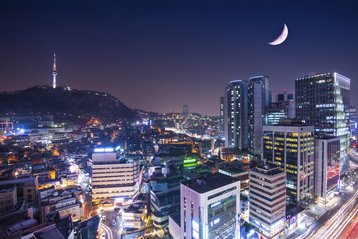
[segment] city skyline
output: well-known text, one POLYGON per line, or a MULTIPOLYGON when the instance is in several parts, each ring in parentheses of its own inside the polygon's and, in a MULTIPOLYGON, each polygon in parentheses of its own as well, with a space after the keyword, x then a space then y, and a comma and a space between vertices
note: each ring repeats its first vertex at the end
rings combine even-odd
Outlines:
MULTIPOLYGON (((159 112, 181 112, 183 105, 187 103, 190 111, 211 115, 219 115, 219 97, 224 95, 224 87, 232 80, 247 79, 256 75, 268 75, 271 79, 274 95, 285 89, 294 93, 294 83, 296 79, 311 73, 324 72, 338 72, 352 79, 352 92, 358 89, 355 79, 358 73, 353 64, 356 60, 358 34, 357 17, 354 13, 354 3, 333 1, 323 3, 314 3, 302 2, 288 5, 283 2, 268 3, 259 5, 227 1, 222 4, 211 2, 151 2, 110 2, 100 5, 95 2, 60 2, 24 2, 20 5, 15 2, 2 2, 0 10, 0 51, 3 56, 0 60, 3 69, 0 73, 1 91, 22 89, 37 85, 52 84, 52 64, 54 51, 57 58, 57 82, 59 86, 70 85, 74 88, 96 90, 108 92, 130 107, 159 112), (267 43, 278 37, 284 23, 288 26, 290 32, 286 42, 278 46, 271 46, 267 43)), ((358 95, 352 94, 351 101, 353 105, 358 101, 358 95)))

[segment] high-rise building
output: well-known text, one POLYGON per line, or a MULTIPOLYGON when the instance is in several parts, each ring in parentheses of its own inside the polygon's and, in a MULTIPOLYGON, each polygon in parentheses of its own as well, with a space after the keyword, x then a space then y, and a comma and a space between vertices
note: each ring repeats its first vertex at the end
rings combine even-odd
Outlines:
POLYGON ((225 88, 224 111, 224 123, 225 145, 227 147, 236 147, 240 149, 247 147, 248 126, 247 111, 247 89, 248 85, 247 81, 243 80, 237 80, 235 81, 231 81, 229 85, 225 88))
POLYGON ((225 99, 224 97, 220 97, 219 115, 219 135, 222 137, 224 137, 224 105, 225 99))
POLYGON ((262 129, 263 125, 267 125, 267 116, 266 118, 267 110, 271 106, 272 99, 271 88, 271 84, 267 76, 257 76, 249 79, 248 90, 248 148, 252 153, 257 154, 261 154, 262 129))
POLYGON ((286 175, 279 167, 268 164, 264 166, 258 166, 250 170, 249 182, 249 221, 256 227, 259 234, 268 239, 275 238, 279 238, 280 234, 284 231, 286 214, 286 186, 285 188, 286 175))
POLYGON ((349 148, 349 113, 348 113, 350 105, 350 79, 337 73, 326 73, 322 74, 317 74, 298 78, 295 83, 296 109, 297 118, 302 120, 306 123, 315 127, 315 136, 318 138, 323 138, 329 136, 340 137, 340 173, 344 172, 349 166, 348 156, 349 148))
POLYGON ((349 119, 350 131, 352 135, 356 130, 357 126, 357 108, 354 106, 350 106, 349 113, 349 119))
POLYGON ((289 203, 298 204, 303 200, 313 198, 314 160, 314 126, 309 126, 293 120, 284 120, 281 124, 274 126, 263 126, 263 150, 262 157, 276 165, 279 166, 282 171, 286 172, 287 176, 286 186, 287 188, 287 199, 289 203))
POLYGON ((314 192, 320 201, 325 202, 329 192, 336 188, 339 178, 340 146, 340 137, 327 137, 325 138, 320 138, 315 140, 315 150, 314 173, 314 192))
POLYGON ((183 115, 188 115, 189 113, 189 108, 187 104, 186 103, 183 107, 183 115))
POLYGON ((239 233, 239 218, 238 218, 240 211, 240 181, 229 176, 220 173, 216 173, 205 177, 185 181, 181 183, 180 188, 181 219, 180 221, 181 229, 180 238, 208 239, 215 238, 240 238, 239 233))
POLYGON ((115 150, 111 147, 106 148, 95 148, 92 157, 92 201, 101 201, 108 200, 112 202, 132 201, 138 194, 139 190, 139 163, 133 160, 118 159, 115 150))

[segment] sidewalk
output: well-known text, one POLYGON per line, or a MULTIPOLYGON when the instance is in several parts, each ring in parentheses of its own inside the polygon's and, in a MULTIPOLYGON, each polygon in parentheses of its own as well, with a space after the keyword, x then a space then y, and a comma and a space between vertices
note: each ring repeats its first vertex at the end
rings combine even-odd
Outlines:
POLYGON ((318 204, 316 205, 310 206, 310 208, 306 209, 303 213, 305 218, 303 219, 301 223, 294 228, 290 229, 284 233, 284 238, 289 239, 294 239, 308 230, 313 223, 324 214, 327 210, 323 204, 318 204), (305 227, 307 223, 308 227, 305 227))

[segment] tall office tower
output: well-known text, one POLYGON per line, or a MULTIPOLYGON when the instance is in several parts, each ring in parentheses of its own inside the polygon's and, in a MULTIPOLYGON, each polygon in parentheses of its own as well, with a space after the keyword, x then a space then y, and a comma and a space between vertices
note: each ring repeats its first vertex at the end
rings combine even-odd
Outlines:
POLYGON ((219 115, 219 135, 222 137, 224 137, 224 105, 225 99, 224 97, 220 97, 219 115))
POLYGON ((314 160, 314 127, 303 124, 299 121, 289 120, 285 120, 281 124, 274 126, 263 126, 263 150, 262 157, 279 166, 281 170, 286 172, 287 176, 286 186, 287 188, 287 199, 289 203, 296 204, 300 204, 303 200, 313 198, 314 160))
POLYGON ((314 173, 314 192, 315 194, 321 202, 325 203, 328 196, 331 191, 336 188, 337 184, 339 180, 339 173, 340 151, 340 137, 326 137, 326 138, 315 139, 315 150, 314 173))
POLYGON ((337 73, 327 73, 323 74, 317 74, 298 78, 295 83, 296 107, 296 112, 297 118, 302 120, 306 123, 315 127, 315 135, 318 139, 327 136, 340 137, 340 173, 341 173, 347 170, 349 166, 348 156, 349 148, 349 119, 348 114, 350 103, 350 79, 337 73))
POLYGON ((180 222, 181 227, 180 238, 208 239, 215 238, 240 238, 239 233, 240 229, 238 216, 240 211, 240 181, 229 176, 219 173, 215 173, 204 178, 200 178, 188 180, 181 183, 180 188, 181 219, 180 222))
POLYGON ((111 146, 107 148, 95 148, 92 157, 92 201, 102 201, 107 200, 113 202, 121 202, 125 201, 130 202, 138 195, 139 189, 139 163, 132 160, 119 160, 115 151, 111 146))
POLYGON ((187 104, 186 103, 183 107, 183 115, 188 115, 189 113, 189 108, 187 104))
POLYGON ((247 148, 248 125, 247 112, 247 89, 248 85, 247 81, 243 80, 237 80, 235 81, 231 81, 229 85, 225 88, 224 111, 224 123, 225 145, 227 147, 236 147, 240 149, 247 148))
POLYGON ((263 166, 258 166, 250 170, 249 181, 249 221, 256 227, 259 234, 268 239, 274 238, 278 238, 280 234, 284 231, 285 226, 286 202, 286 190, 285 186, 286 178, 286 174, 277 167, 270 164, 263 166))
POLYGON ((357 123, 357 108, 354 106, 350 106, 349 113, 349 119, 350 131, 352 135, 356 130, 357 126, 356 127, 357 123))
POLYGON ((257 154, 261 154, 262 130, 262 126, 267 124, 267 116, 266 118, 267 110, 271 106, 272 99, 271 88, 271 84, 267 76, 257 76, 249 79, 248 92, 248 148, 252 153, 257 154))

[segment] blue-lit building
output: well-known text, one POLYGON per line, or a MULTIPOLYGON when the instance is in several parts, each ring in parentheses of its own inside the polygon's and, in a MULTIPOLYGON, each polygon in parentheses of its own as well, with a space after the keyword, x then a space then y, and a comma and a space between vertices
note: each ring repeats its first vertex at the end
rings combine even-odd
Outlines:
POLYGON ((236 147, 240 149, 247 148, 248 125, 247 114, 247 92, 248 82, 244 80, 236 80, 231 82, 225 89, 224 106, 224 114, 223 112, 224 120, 225 147, 236 147))
POLYGON ((302 120, 306 123, 315 127, 315 137, 322 138, 329 136, 338 137, 340 138, 340 173, 344 172, 349 167, 348 156, 350 141, 349 115, 350 103, 350 79, 344 76, 334 72, 335 73, 327 73, 310 75, 297 79, 295 83, 296 109, 297 118, 302 120))
POLYGON ((266 118, 267 124, 268 125, 277 125, 279 124, 281 120, 286 119, 288 114, 286 109, 281 107, 272 107, 267 110, 266 118))
POLYGON ((225 99, 224 97, 220 97, 219 114, 219 128, 218 126, 219 135, 220 137, 224 137, 224 107, 225 99))
POLYGON ((352 135, 355 135, 357 131, 357 108, 354 106, 350 106, 350 107, 349 113, 350 131, 352 135))
POLYGON ((268 108, 271 106, 272 98, 271 88, 271 84, 267 76, 257 76, 249 79, 248 88, 248 149, 253 153, 259 155, 261 154, 262 129, 263 125, 267 125, 267 118, 266 116, 268 108))

